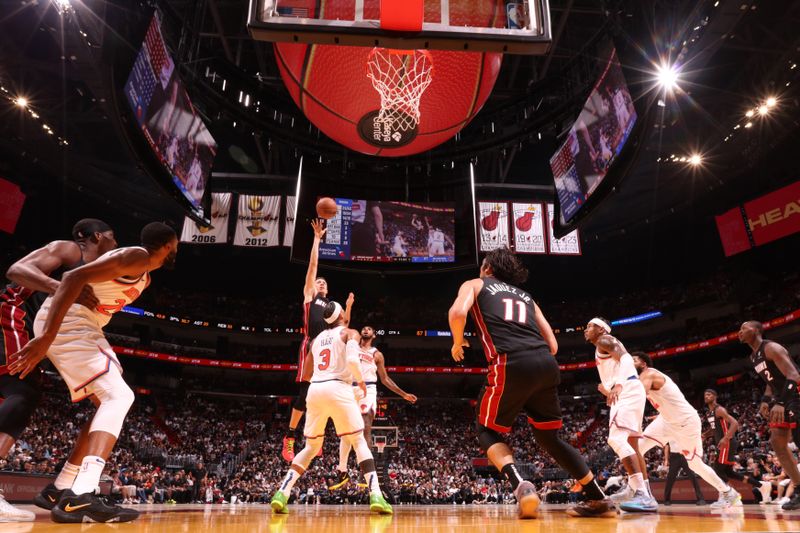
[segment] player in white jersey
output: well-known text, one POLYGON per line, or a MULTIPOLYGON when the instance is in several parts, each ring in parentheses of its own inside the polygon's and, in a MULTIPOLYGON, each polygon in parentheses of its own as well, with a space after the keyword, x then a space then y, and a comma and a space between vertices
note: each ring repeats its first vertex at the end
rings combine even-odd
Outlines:
POLYGON ((657 512, 658 505, 650 490, 645 461, 638 450, 638 440, 641 435, 646 396, 643 385, 639 380, 632 358, 620 341, 611 335, 610 321, 597 317, 589 321, 584 333, 585 339, 596 347, 595 358, 601 382, 597 389, 607 398, 607 403, 610 407, 608 443, 620 459, 628 475, 628 486, 631 490, 630 494, 624 493, 616 498, 611 498, 620 504, 620 509, 631 512, 657 512))
MULTIPOLYGON (((373 344, 377 334, 372 326, 364 326, 361 331, 359 346, 359 355, 361 372, 366 386, 366 395, 362 397, 356 383, 353 384, 354 390, 364 422, 364 435, 368 446, 372 446, 371 430, 377 409, 377 381, 379 377, 381 383, 394 393, 411 403, 416 403, 417 397, 406 392, 393 381, 386 371, 384 355, 373 344)), ((338 478, 334 484, 328 487, 331 490, 339 489, 349 482, 349 477, 347 464, 352 446, 346 439, 341 439, 338 472, 338 478)))
POLYGON ((703 462, 702 422, 697 412, 689 403, 678 387, 670 377, 652 368, 652 360, 648 354, 643 352, 634 352, 631 356, 650 403, 660 413, 644 431, 640 452, 643 456, 651 449, 657 447, 663 448, 669 443, 673 443, 670 447, 673 452, 681 453, 686 457, 689 468, 711 485, 719 492, 719 500, 711 505, 712 508, 725 508, 741 504, 741 495, 721 479, 712 468, 703 462))
POLYGON ((405 241, 403 231, 398 231, 397 235, 393 238, 392 254, 397 257, 407 257, 407 249, 408 243, 405 241))
POLYGON ((66 273, 54 295, 45 301, 38 313, 34 325, 35 338, 18 353, 18 358, 9 368, 12 374, 27 375, 47 355, 68 385, 73 402, 89 397, 97 408, 86 436, 81 436, 70 457, 81 459, 80 468, 70 489, 65 489, 51 512, 51 518, 58 522, 120 522, 133 520, 140 515, 137 511, 107 504, 95 494, 106 461, 117 440, 125 418, 134 400, 134 394, 122 378, 119 361, 102 333, 102 329, 115 313, 134 300, 149 284, 149 271, 174 265, 178 242, 175 231, 164 223, 154 222, 144 227, 141 233, 142 247, 121 248, 107 253, 93 262, 66 273), (91 286, 99 303, 93 310, 74 303, 86 284, 91 286))
POLYGON ((348 440, 356 452, 358 462, 370 492, 370 510, 382 514, 392 514, 392 508, 385 500, 382 495, 372 453, 364 437, 364 424, 352 386, 353 382, 357 383, 362 396, 366 396, 367 388, 362 375, 359 357, 359 332, 346 327, 344 312, 340 304, 332 301, 326 306, 323 317, 329 327, 315 338, 310 351, 306 356, 308 366, 313 365, 313 373, 307 395, 304 433, 306 446, 294 457, 291 466, 271 500, 271 507, 276 514, 288 513, 288 501, 295 482, 305 473, 323 445, 325 430, 328 420, 332 418, 338 436, 348 440))
POLYGON ((452 242, 439 227, 429 229, 428 250, 429 257, 445 255, 445 241, 448 241, 452 246, 452 242))

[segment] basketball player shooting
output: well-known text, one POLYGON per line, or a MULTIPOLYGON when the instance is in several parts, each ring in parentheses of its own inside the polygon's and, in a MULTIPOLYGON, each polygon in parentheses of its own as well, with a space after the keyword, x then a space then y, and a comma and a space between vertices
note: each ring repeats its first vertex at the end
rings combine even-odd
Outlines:
POLYGON ((763 325, 755 320, 742 323, 738 335, 739 341, 750 346, 752 350, 750 360, 754 369, 765 382, 766 387, 759 409, 760 415, 769 421, 770 433, 770 442, 779 460, 781 466, 787 474, 795 488, 790 500, 782 506, 782 510, 791 510, 800 509, 800 492, 798 488, 800 481, 800 473, 788 445, 791 437, 796 445, 800 445, 800 428, 798 428, 800 412, 800 396, 797 391, 800 381, 800 372, 785 347, 775 342, 763 338, 763 325))
POLYGON ((558 346, 554 333, 541 310, 529 294, 518 286, 527 280, 528 272, 517 257, 506 247, 487 253, 480 268, 479 277, 463 283, 449 313, 449 321, 453 339, 451 354, 456 363, 463 361, 466 342, 464 336, 467 315, 471 312, 490 368, 486 383, 478 399, 479 410, 475 427, 480 446, 490 461, 511 483, 518 505, 520 518, 536 518, 540 500, 532 482, 523 478, 514 462, 513 452, 501 435, 510 433, 512 424, 520 411, 526 412, 536 442, 579 482, 587 499, 567 510, 571 516, 609 516, 614 514, 613 505, 608 501, 582 456, 571 446, 559 438, 558 431, 562 426, 562 416, 558 395, 560 372, 555 356, 558 346))
MULTIPOLYGON (((113 230, 105 222, 95 219, 83 219, 76 223, 72 230, 73 241, 54 241, 32 252, 16 262, 7 271, 6 276, 11 282, 0 296, 0 325, 3 341, 0 345, 0 395, 4 399, 0 406, 0 459, 6 458, 11 448, 26 428, 41 396, 40 371, 34 371, 21 380, 8 374, 8 365, 14 361, 9 357, 20 350, 33 336, 33 319, 47 296, 55 293, 59 286, 61 277, 64 272, 93 261, 117 246, 113 230)), ((12 506, 0 495, 0 522, 31 521, 35 519, 35 514, 12 506)), ((90 286, 85 285, 75 302, 91 310, 99 303, 90 286)))
MULTIPOLYGON (((306 367, 306 357, 311 343, 317 335, 326 329, 327 325, 323 318, 323 312, 329 302, 328 297, 328 284, 324 277, 317 277, 319 246, 326 231, 322 219, 316 219, 311 222, 314 235, 303 291, 303 305, 304 337, 300 346, 297 374, 294 381, 299 384, 298 395, 292 408, 289 424, 289 434, 284 435, 282 443, 282 458, 288 462, 292 462, 295 456, 294 451, 295 443, 300 439, 302 432, 298 427, 306 408, 306 398, 312 369, 306 367)), ((345 325, 349 325, 354 296, 351 292, 347 300, 344 315, 345 325)))
POLYGON ((652 367, 652 360, 648 354, 643 352, 634 352, 632 355, 635 367, 650 402, 659 414, 645 429, 640 451, 643 457, 650 449, 657 447, 664 448, 667 443, 674 443, 674 452, 680 453, 686 458, 689 468, 707 482, 719 492, 719 499, 711 504, 711 508, 728 508, 734 506, 741 506, 741 495, 718 476, 712 468, 703 462, 702 422, 697 412, 689 403, 678 387, 670 377, 652 367))
MULTIPOLYGON (((377 383, 378 377, 384 386, 405 400, 413 404, 417 402, 417 397, 402 390, 391 378, 385 368, 385 359, 383 353, 373 346, 376 335, 374 328, 370 326, 365 326, 361 329, 359 344, 359 356, 361 372, 366 386, 366 396, 361 396, 358 384, 353 384, 354 393, 359 405, 364 422, 364 435, 368 446, 372 447, 371 431, 377 408, 377 383)), ((348 461, 352 446, 348 439, 341 439, 338 472, 338 478, 334 484, 328 488, 334 490, 341 488, 349 482, 348 461)))
POLYGON ((306 445, 295 457, 292 464, 271 501, 272 510, 278 514, 288 513, 288 503, 294 483, 305 473, 323 445, 327 421, 332 418, 338 437, 347 440, 355 450, 360 469, 365 478, 370 494, 370 511, 382 514, 393 514, 392 506, 382 496, 373 456, 364 437, 364 422, 353 392, 352 383, 356 382, 363 398, 367 393, 367 388, 361 371, 359 333, 346 327, 342 307, 336 302, 329 302, 322 315, 328 327, 313 340, 306 364, 313 370, 306 400, 307 407, 304 431, 306 445))
POLYGON ((23 379, 34 370, 46 354, 68 385, 73 403, 89 397, 96 407, 83 449, 76 448, 69 457, 81 459, 80 469, 71 487, 62 493, 58 502, 51 511, 51 519, 61 523, 104 522, 128 522, 140 516, 137 511, 109 504, 95 495, 107 459, 117 440, 125 418, 134 400, 134 393, 122 378, 121 366, 102 331, 113 315, 135 300, 150 283, 150 272, 162 267, 172 268, 175 262, 178 240, 174 230, 165 224, 154 222, 144 227, 141 233, 141 247, 128 247, 110 251, 93 262, 66 273, 54 295, 44 302, 36 317, 34 328, 36 335, 17 355, 9 370, 23 379), (86 284, 91 286, 99 302, 92 310, 74 303, 86 284))
POLYGON ((610 334, 611 326, 607 320, 597 317, 588 322, 584 333, 585 339, 596 347, 595 358, 601 381, 597 389, 605 396, 610 407, 608 444, 620 459, 628 475, 628 490, 612 497, 622 510, 630 512, 656 512, 659 506, 650 490, 645 461, 638 450, 638 440, 641 436, 643 418, 646 400, 646 395, 631 356, 621 342, 610 334))

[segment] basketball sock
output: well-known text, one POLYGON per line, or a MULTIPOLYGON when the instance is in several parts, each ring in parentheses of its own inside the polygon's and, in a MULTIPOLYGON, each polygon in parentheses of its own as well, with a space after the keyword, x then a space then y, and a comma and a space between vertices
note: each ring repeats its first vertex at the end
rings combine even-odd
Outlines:
POLYGON ((350 453, 352 447, 348 439, 342 438, 344 439, 340 439, 339 461, 338 470, 340 472, 348 472, 348 461, 350 453))
POLYGON ((71 488, 80 470, 80 466, 72 464, 67 461, 62 468, 54 482, 54 486, 59 490, 63 490, 71 488))
POLYGON ((288 498, 290 495, 293 487, 300 476, 298 472, 292 468, 290 468, 281 482, 278 490, 284 494, 288 498))
POLYGON ((637 473, 628 476, 628 481, 630 486, 634 491, 645 490, 645 485, 642 473, 637 473))
POLYGON ((509 481, 512 486, 512 490, 516 490, 519 484, 524 480, 519 473, 514 463, 509 463, 502 467, 501 471, 509 481))
POLYGON ((85 494, 94 492, 99 486, 99 482, 106 462, 100 456, 90 456, 88 455, 84 457, 81 467, 72 486, 72 491, 77 495, 85 494))
POLYGON ((380 495, 381 491, 377 474, 374 470, 365 474, 365 478, 370 492, 370 494, 376 494, 380 495))
POLYGON ((596 478, 591 478, 593 479, 583 486, 583 492, 589 500, 600 500, 605 499, 606 495, 605 494, 597 482, 596 478))

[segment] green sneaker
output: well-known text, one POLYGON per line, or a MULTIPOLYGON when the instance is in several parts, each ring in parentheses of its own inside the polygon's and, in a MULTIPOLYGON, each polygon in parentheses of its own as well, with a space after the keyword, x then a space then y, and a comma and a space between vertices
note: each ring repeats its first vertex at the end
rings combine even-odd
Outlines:
POLYGON ((370 511, 379 513, 380 514, 393 514, 393 510, 391 505, 387 502, 385 500, 382 494, 370 494, 370 511))
POLYGON ((277 491, 272 498, 270 503, 272 508, 273 512, 277 514, 288 514, 288 499, 281 491, 277 491))

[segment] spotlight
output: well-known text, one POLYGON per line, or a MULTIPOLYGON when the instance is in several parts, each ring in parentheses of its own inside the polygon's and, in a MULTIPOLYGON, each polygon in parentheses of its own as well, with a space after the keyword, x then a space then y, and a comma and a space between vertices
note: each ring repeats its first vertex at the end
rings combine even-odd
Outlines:
POLYGON ((675 65, 666 64, 662 64, 657 68, 656 79, 658 83, 665 91, 670 92, 678 87, 679 73, 675 65))
POLYGON ((753 122, 748 122, 743 126, 746 128, 751 128, 753 124, 751 123, 753 122))
POLYGON ((25 108, 28 106, 28 102, 27 98, 20 96, 14 100, 14 104, 21 108, 25 108))
POLYGON ((749 118, 753 116, 754 115, 754 111, 752 110, 748 110, 745 115, 749 118))
POLYGON ((768 114, 769 113, 769 109, 767 105, 765 104, 758 107, 758 111, 761 116, 764 116, 768 114))
POLYGON ((770 108, 774 107, 777 103, 777 99, 774 97, 769 97, 766 101, 766 105, 769 109, 770 108))
POLYGON ((703 160, 702 156, 699 154, 692 154, 689 159, 689 163, 693 166, 698 166, 702 164, 703 160))
POLYGON ((54 6, 60 13, 64 13, 68 12, 72 10, 72 6, 71 5, 70 0, 51 0, 54 6))

